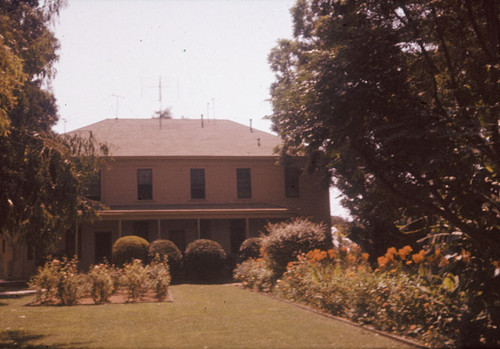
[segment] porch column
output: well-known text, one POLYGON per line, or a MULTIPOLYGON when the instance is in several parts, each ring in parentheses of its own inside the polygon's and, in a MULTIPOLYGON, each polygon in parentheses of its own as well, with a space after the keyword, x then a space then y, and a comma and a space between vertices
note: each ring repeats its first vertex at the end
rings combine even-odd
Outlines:
POLYGON ((118 229, 119 237, 122 237, 122 221, 120 218, 118 221, 118 229))
POLYGON ((249 237, 250 232, 249 223, 249 219, 247 216, 245 219, 245 236, 247 240, 249 237))

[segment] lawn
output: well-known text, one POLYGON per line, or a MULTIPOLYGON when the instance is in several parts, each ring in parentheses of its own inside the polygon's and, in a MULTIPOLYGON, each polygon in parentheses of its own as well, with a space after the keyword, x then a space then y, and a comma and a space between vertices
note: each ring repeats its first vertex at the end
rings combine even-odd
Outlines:
POLYGON ((115 304, 62 307, 54 306, 31 307, 25 305, 33 300, 33 296, 0 299, 0 347, 63 348, 182 348, 190 347, 203 348, 327 348, 404 348, 403 344, 367 331, 314 313, 277 300, 230 285, 177 285, 169 288, 174 302, 163 303, 115 304))

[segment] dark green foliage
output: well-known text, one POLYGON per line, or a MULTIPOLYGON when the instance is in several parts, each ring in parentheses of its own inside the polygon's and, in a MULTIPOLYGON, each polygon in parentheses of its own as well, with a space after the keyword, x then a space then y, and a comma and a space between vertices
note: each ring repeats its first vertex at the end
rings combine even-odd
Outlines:
POLYGON ((52 18, 58 15, 62 0, 34 1, 0 0, 0 198, 0 234, 12 244, 23 240, 36 249, 36 257, 39 263, 46 255, 56 253, 56 247, 64 232, 72 229, 80 212, 86 215, 95 213, 96 203, 86 199, 86 185, 96 174, 99 168, 95 155, 102 155, 91 138, 84 140, 57 135, 51 130, 58 120, 56 100, 48 87, 54 74, 53 64, 57 61, 57 51, 59 44, 51 29, 52 18))
POLYGON ((306 253, 311 250, 315 249, 328 250, 332 247, 332 238, 325 225, 314 223, 306 219, 296 219, 290 222, 284 222, 273 224, 269 224, 266 228, 269 233, 262 241, 262 250, 264 258, 268 263, 270 267, 277 276, 280 276, 286 269, 288 263, 295 260, 302 253, 306 253))
POLYGON ((178 281, 181 275, 182 259, 182 254, 175 244, 169 240, 159 239, 152 242, 149 248, 148 253, 149 260, 152 261, 158 254, 160 257, 167 256, 168 258, 168 263, 170 270, 171 276, 174 281, 178 281))
POLYGON ((401 245, 417 240, 440 224, 445 224, 468 235, 481 245, 482 254, 500 256, 499 196, 500 134, 498 123, 500 116, 500 74, 500 2, 492 0, 478 1, 432 0, 400 1, 355 1, 299 0, 292 11, 294 22, 294 39, 281 41, 269 56, 271 67, 276 73, 276 80, 271 89, 273 127, 283 138, 282 154, 307 154, 312 168, 329 169, 336 185, 345 195, 344 205, 349 208, 357 224, 356 238, 371 255, 378 255, 391 245, 401 245))
POLYGON ((260 257, 260 249, 262 245, 262 238, 258 237, 252 237, 243 241, 243 242, 240 247, 238 255, 239 261, 242 262, 250 258, 256 258, 260 257))
POLYGON ((114 244, 112 250, 112 262, 117 266, 121 266, 127 263, 133 262, 133 260, 138 259, 143 262, 147 261, 148 254, 148 250, 150 246, 149 242, 141 237, 131 235, 133 236, 125 236, 118 239, 114 244))
POLYGON ((192 242, 188 245, 184 254, 184 264, 188 278, 194 281, 215 281, 223 276, 225 261, 226 263, 226 254, 218 242, 206 239, 200 239, 192 242))

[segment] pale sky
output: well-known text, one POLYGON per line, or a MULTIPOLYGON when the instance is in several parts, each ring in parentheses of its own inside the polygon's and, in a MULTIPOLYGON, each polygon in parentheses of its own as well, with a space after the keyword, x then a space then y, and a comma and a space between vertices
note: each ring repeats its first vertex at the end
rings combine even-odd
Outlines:
MULTIPOLYGON (((263 118, 271 113, 268 90, 275 77, 266 58, 279 39, 292 37, 292 21, 290 11, 296 0, 158 0, 154 1, 124 0, 93 1, 81 0, 68 0, 68 6, 62 10, 54 31, 61 44, 56 76, 52 83, 59 110, 60 120, 54 129, 60 133, 73 130, 107 118, 151 118, 159 108, 171 107, 174 118, 199 118, 203 113, 205 118, 229 119, 245 125, 252 119, 254 128, 269 132, 271 123, 263 118), (162 87, 160 100, 159 82, 160 78, 162 87)), ((346 215, 331 196, 333 214, 346 215)))
POLYGON ((241 1, 176 0, 136 1, 82 1, 69 0, 68 5, 62 12, 55 30, 61 44, 60 59, 56 66, 57 73, 53 86, 59 105, 60 120, 55 130, 59 132, 69 131, 106 118, 149 118, 160 108, 159 93, 159 77, 162 82, 162 108, 171 107, 174 118, 199 118, 201 114, 208 118, 230 119, 247 125, 252 118, 254 127, 268 131, 271 123, 261 119, 270 113, 269 88, 274 78, 267 61, 268 54, 280 38, 289 38, 292 34, 292 22, 289 10, 295 2, 291 0, 241 1))

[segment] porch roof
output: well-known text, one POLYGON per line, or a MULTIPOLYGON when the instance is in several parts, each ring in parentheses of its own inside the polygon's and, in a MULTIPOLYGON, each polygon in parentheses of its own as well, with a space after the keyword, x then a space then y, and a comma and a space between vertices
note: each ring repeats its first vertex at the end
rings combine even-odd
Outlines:
POLYGON ((202 218, 206 219, 243 218, 287 218, 295 216, 299 213, 299 209, 292 209, 275 205, 255 203, 229 204, 209 204, 196 203, 192 204, 155 204, 133 205, 111 205, 108 210, 104 210, 99 213, 103 220, 128 219, 197 219, 202 218))

